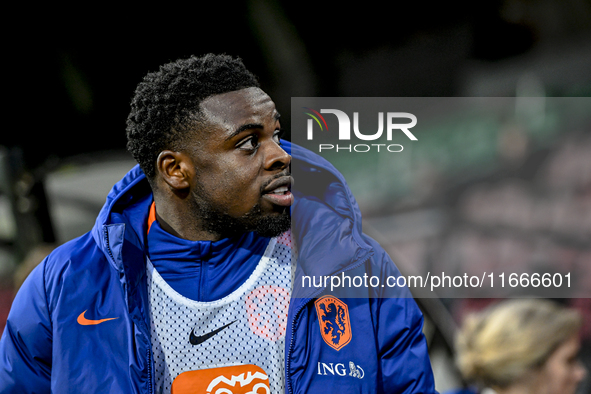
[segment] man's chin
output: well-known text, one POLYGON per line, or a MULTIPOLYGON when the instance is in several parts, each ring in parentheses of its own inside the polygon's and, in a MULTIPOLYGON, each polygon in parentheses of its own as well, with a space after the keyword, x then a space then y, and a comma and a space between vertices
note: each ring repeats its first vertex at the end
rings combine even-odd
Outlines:
POLYGON ((287 214, 283 214, 279 216, 267 217, 261 217, 254 230, 260 235, 264 237, 276 237, 282 234, 290 229, 291 225, 291 216, 287 214))
POLYGON ((276 237, 287 231, 291 228, 291 217, 288 210, 286 210, 280 214, 263 215, 260 211, 260 209, 257 205, 252 211, 245 215, 237 218, 221 213, 214 211, 207 211, 207 216, 201 216, 207 218, 204 228, 211 233, 217 234, 222 238, 229 238, 241 235, 248 232, 256 232, 260 235, 266 237, 276 237))

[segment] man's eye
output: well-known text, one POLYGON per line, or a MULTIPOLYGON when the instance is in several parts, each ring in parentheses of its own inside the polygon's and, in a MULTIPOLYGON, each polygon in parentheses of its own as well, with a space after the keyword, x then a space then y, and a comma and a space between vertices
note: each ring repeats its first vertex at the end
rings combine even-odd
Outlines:
POLYGON ((258 139, 255 135, 251 135, 240 142, 238 143, 237 147, 244 150, 254 150, 258 148, 258 139))

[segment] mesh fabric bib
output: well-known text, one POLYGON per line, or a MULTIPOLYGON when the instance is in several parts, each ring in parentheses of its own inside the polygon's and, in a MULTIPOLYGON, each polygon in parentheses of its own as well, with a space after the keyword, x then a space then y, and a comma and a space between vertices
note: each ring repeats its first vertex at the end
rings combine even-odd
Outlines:
POLYGON ((224 298, 211 302, 200 302, 188 299, 175 291, 166 283, 148 260, 147 265, 147 275, 150 304, 151 338, 155 371, 155 392, 180 394, 191 392, 216 393, 280 393, 284 391, 284 347, 291 282, 291 236, 289 232, 271 240, 264 254, 251 276, 236 290, 224 298))

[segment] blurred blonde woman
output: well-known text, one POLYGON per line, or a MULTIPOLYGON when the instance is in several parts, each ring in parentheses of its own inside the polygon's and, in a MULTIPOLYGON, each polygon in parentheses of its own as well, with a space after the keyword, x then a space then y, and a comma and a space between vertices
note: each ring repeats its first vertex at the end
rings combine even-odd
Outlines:
POLYGON ((581 325, 581 317, 576 311, 568 309, 548 300, 532 299, 522 299, 503 302, 480 313, 468 316, 458 336, 456 347, 458 367, 465 379, 481 389, 480 393, 515 394, 574 394, 580 382, 584 379, 586 372, 578 357, 580 347, 579 332, 581 325))

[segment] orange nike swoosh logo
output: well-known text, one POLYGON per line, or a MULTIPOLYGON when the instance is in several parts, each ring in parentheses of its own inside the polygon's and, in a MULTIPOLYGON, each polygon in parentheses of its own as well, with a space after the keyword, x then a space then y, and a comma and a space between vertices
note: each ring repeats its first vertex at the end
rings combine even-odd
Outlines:
POLYGON ((84 317, 86 310, 80 314, 77 319, 77 322, 81 325, 96 325, 102 323, 106 321, 117 319, 118 318, 108 318, 97 320, 91 320, 87 319, 84 317))

